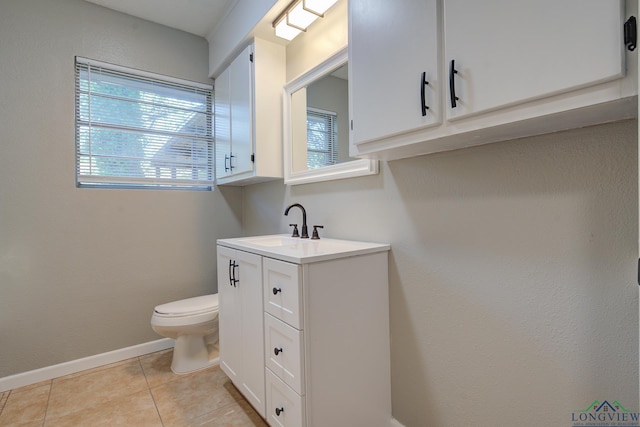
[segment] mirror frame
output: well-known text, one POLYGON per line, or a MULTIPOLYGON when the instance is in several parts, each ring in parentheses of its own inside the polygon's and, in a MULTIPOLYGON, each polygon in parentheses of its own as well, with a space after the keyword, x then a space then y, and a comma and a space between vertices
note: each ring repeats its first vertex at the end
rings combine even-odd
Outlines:
POLYGON ((284 86, 283 103, 283 142, 284 164, 284 184, 293 185, 347 178, 376 174, 378 173, 378 160, 358 159, 319 168, 295 172, 293 170, 293 145, 291 127, 291 95, 297 91, 324 77, 327 73, 336 69, 348 62, 348 50, 347 46, 309 70, 292 80, 284 86))

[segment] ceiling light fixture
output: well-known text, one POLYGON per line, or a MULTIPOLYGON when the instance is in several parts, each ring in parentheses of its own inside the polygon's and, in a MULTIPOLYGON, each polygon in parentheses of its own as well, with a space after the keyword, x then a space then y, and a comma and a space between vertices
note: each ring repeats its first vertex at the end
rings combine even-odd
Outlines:
POLYGON ((323 16, 326 11, 338 1, 336 0, 293 0, 276 19, 273 23, 276 36, 283 38, 287 40, 291 40, 304 31, 318 18, 323 16))

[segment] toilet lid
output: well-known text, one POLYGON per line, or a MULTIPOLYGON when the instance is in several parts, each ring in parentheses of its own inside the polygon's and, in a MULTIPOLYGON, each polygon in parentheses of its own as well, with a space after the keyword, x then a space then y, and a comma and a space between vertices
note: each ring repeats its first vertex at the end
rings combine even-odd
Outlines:
POLYGON ((200 296, 176 301, 159 305, 155 308, 155 312, 160 314, 173 315, 198 314, 198 313, 214 311, 218 309, 218 294, 212 294, 210 295, 200 296))

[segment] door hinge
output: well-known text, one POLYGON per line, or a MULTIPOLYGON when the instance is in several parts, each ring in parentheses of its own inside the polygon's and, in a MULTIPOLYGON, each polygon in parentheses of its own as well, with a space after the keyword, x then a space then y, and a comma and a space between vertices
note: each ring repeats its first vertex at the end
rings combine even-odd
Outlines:
POLYGON ((254 162, 255 164, 255 154, 251 154, 250 158, 251 162, 254 162))
POLYGON ((630 52, 636 49, 637 35, 636 20, 635 16, 631 16, 624 24, 624 42, 626 47, 630 52))
POLYGON ((250 53, 249 56, 250 62, 253 62, 254 60, 254 53, 250 53))

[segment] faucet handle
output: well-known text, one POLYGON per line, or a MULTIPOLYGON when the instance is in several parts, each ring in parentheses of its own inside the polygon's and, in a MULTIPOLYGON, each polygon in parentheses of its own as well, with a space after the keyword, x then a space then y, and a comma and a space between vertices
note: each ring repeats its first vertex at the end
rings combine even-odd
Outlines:
POLYGON ((313 231, 311 239, 314 240, 320 239, 317 229, 320 228, 324 228, 324 226, 320 225, 313 225, 313 231))
POLYGON ((297 224, 289 224, 289 226, 293 227, 292 237, 300 237, 299 232, 297 226, 297 224))

